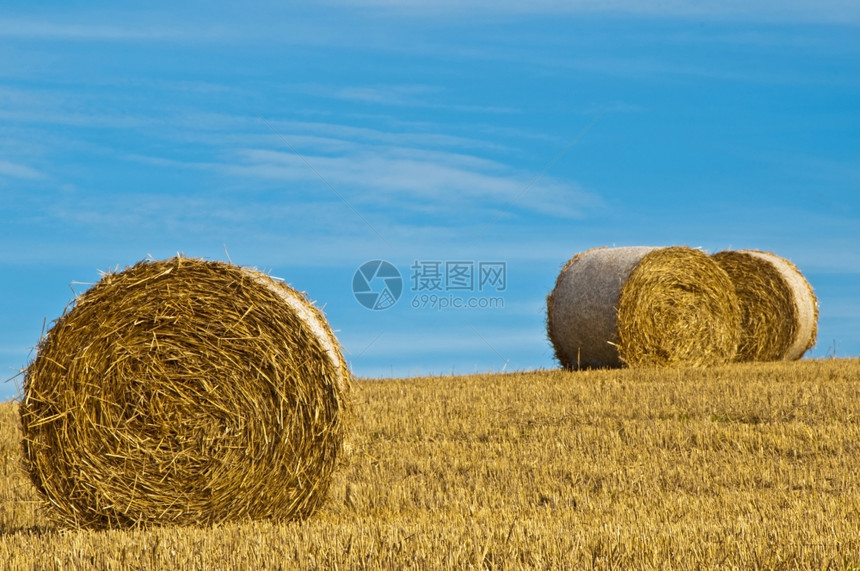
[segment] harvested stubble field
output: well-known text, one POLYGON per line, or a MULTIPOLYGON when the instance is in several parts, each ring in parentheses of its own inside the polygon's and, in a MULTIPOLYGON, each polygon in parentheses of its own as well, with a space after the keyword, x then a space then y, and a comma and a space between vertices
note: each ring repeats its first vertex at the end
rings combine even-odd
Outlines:
POLYGON ((327 504, 305 523, 256 522, 205 528, 155 528, 124 531, 57 530, 39 513, 36 493, 20 466, 20 436, 15 403, 0 404, 0 568, 193 568, 576 568, 622 568, 859 569, 860 558, 860 359, 734 365, 709 369, 618 370, 583 372, 555 371, 404 380, 356 381, 354 390, 355 418, 346 465, 338 471, 327 504))

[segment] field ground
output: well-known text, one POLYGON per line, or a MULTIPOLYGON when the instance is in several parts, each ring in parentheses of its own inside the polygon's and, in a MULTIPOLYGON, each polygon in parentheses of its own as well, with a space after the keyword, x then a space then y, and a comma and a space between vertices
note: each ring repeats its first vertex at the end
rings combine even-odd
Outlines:
POLYGON ((553 371, 402 380, 357 381, 354 389, 355 421, 346 465, 338 472, 325 507, 305 523, 256 522, 205 528, 160 528, 102 532, 55 529, 39 509, 39 499, 20 466, 20 436, 15 403, 0 404, 0 568, 147 568, 500 568, 619 568, 860 569, 860 359, 740 365, 704 370, 625 370, 570 373, 553 371))

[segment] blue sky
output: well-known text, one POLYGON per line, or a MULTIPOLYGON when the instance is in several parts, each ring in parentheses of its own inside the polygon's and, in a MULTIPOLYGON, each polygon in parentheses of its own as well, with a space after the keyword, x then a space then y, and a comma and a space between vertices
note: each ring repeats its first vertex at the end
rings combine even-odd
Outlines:
MULTIPOLYGON (((104 270, 124 267, 146 257, 197 256, 257 267, 285 279, 323 306, 356 375, 369 377, 554 367, 544 328, 545 298, 562 264, 577 251, 601 245, 688 245, 707 249, 756 248, 773 251, 796 262, 818 292, 821 310, 819 342, 812 357, 860 355, 860 6, 853 2, 595 2, 449 2, 368 0, 286 7, 275 3, 112 3, 109 9, 82 2, 5 3, 0 12, 0 368, 5 379, 26 365, 43 329, 104 270), (489 309, 415 309, 410 267, 416 262, 505 261, 507 282, 502 306, 489 309), (403 297, 390 309, 372 312, 358 304, 350 288, 358 266, 375 258, 392 262, 404 276, 403 297)), ((0 399, 15 396, 20 379, 0 385, 0 399)), ((486 291, 444 293, 486 298, 486 291)))

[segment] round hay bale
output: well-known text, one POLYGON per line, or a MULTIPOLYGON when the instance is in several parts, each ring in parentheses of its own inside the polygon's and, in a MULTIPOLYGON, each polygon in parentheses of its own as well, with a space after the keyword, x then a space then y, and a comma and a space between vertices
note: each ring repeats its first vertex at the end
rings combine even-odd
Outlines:
POLYGON ((670 366, 675 365, 704 366, 728 362, 734 357, 740 335, 740 309, 731 281, 726 273, 702 251, 686 247, 623 247, 593 249, 575 255, 563 268, 547 301, 547 330, 557 358, 564 368, 573 369, 630 366, 670 366))
POLYGON ((738 361, 797 360, 816 343, 817 331, 818 309, 816 296, 808 282, 794 264, 774 253, 752 250, 718 252, 711 257, 728 273, 734 283, 741 304, 742 314, 742 335, 737 357, 738 361))
POLYGON ((103 528, 151 524, 208 524, 241 519, 296 519, 308 517, 323 501, 341 451, 347 423, 350 377, 336 340, 321 312, 294 289, 257 271, 223 263, 177 257, 163 261, 145 261, 103 278, 75 301, 40 342, 36 358, 26 371, 21 412, 25 464, 51 515, 63 525, 103 528))

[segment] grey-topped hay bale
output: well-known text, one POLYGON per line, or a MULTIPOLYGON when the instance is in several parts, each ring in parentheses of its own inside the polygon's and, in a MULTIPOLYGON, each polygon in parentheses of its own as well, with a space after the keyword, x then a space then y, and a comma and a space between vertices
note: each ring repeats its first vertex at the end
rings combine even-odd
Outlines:
POLYGON ((32 480, 45 499, 49 514, 62 525, 102 528, 152 524, 209 524, 238 519, 293 519, 308 517, 323 501, 340 454, 347 425, 349 375, 336 339, 321 312, 295 290, 261 272, 224 263, 177 257, 163 261, 143 261, 119 273, 108 274, 75 301, 41 341, 36 358, 26 371, 20 414, 23 430, 24 458, 32 480))
POLYGON ((563 367, 570 369, 610 367, 622 367, 617 344, 618 338, 617 315, 616 311, 622 288, 630 274, 646 254, 656 249, 652 247, 620 247, 616 248, 597 248, 576 254, 566 263, 557 278, 555 287, 547 299, 547 330, 557 358, 563 367))
POLYGON ((773 253, 754 250, 721 251, 711 257, 730 275, 735 286, 742 310, 742 334, 737 361, 797 360, 816 343, 818 310, 817 300, 812 288, 798 268, 789 261, 773 253))
POLYGON ((564 368, 573 369, 631 366, 669 366, 676 365, 703 366, 728 362, 734 358, 740 334, 740 309, 733 285, 727 274, 702 251, 686 247, 622 247, 618 248, 597 248, 577 254, 565 264, 547 301, 547 330, 557 358, 564 368))

